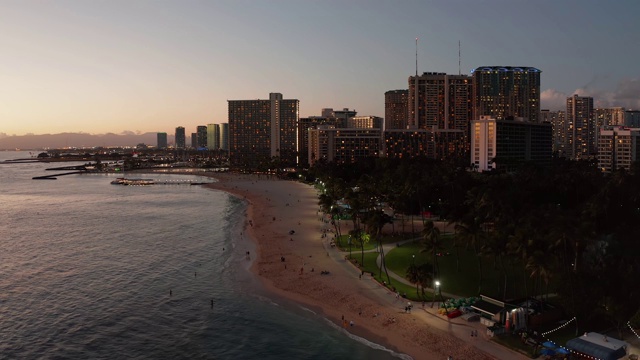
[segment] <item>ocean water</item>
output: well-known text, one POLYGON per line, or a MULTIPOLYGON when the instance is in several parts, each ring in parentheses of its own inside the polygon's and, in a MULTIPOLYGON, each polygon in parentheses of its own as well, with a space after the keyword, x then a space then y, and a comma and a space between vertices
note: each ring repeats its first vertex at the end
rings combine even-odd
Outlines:
MULTIPOLYGON (((249 264, 244 254, 252 245, 239 237, 245 206, 243 202, 223 192, 187 185, 119 186, 109 184, 117 175, 87 174, 62 176, 55 180, 31 180, 33 176, 55 173, 45 168, 70 165, 71 163, 0 164, 0 358, 13 359, 392 359, 406 357, 349 334, 312 311, 265 293, 256 278, 247 271, 249 264)), ((0 160, 30 157, 28 152, 0 152, 0 160)), ((183 175, 154 174, 146 177, 157 179, 194 179, 183 175)))

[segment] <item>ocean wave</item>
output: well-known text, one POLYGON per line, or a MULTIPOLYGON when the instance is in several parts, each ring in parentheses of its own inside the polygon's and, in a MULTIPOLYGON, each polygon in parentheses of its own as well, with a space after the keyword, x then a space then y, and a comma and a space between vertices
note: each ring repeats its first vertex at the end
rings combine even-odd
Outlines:
POLYGON ((404 360, 413 360, 413 358, 407 354, 399 353, 387 348, 384 346, 374 342, 368 340, 362 337, 356 335, 344 329, 327 318, 323 318, 326 322, 330 326, 338 330, 344 334, 351 339, 362 344, 367 346, 373 349, 383 351, 388 353, 394 357, 404 360))

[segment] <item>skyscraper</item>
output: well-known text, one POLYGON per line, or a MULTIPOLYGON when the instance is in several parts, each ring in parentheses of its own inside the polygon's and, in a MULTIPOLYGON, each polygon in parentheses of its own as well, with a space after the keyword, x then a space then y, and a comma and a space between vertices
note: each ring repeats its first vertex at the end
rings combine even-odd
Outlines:
POLYGON ((596 155, 597 149, 597 130, 593 107, 593 97, 582 97, 574 94, 572 97, 568 97, 566 102, 567 106, 566 119, 568 130, 567 134, 568 154, 570 158, 575 160, 592 158, 596 155))
POLYGON ((409 95, 408 90, 392 90, 385 92, 385 116, 384 120, 385 124, 385 130, 402 129, 406 129, 408 118, 408 99, 409 95))
POLYGON ((425 72, 420 77, 411 76, 408 80, 408 129, 452 129, 467 131, 472 114, 472 78, 465 75, 449 75, 442 73, 425 72))
POLYGON ((229 151, 229 123, 221 123, 220 126, 220 149, 222 150, 229 151))
POLYGON ((180 126, 175 128, 175 148, 178 149, 185 149, 186 145, 185 130, 185 128, 180 126))
POLYGON ((551 111, 544 109, 540 111, 540 122, 542 123, 549 122, 552 126, 552 133, 553 139, 552 144, 552 151, 560 157, 567 157, 567 148, 568 134, 567 136, 568 129, 566 121, 565 111, 551 111))
POLYGON ((204 126, 200 125, 202 126, 197 126, 197 142, 195 146, 193 147, 198 148, 206 148, 208 147, 207 136, 207 126, 204 126))
POLYGON ((524 118, 529 121, 538 122, 540 109, 540 70, 532 67, 490 66, 483 66, 472 70, 473 84, 473 119, 476 120, 485 115, 499 120, 513 118, 524 118))
POLYGON ((160 149, 166 149, 167 147, 167 133, 165 132, 161 132, 157 133, 157 148, 160 149))
POLYGON ((298 145, 299 151, 298 164, 302 167, 309 167, 309 129, 316 129, 321 125, 331 125, 339 128, 344 127, 342 119, 335 118, 335 112, 331 109, 324 108, 326 109, 322 109, 322 116, 313 116, 299 119, 298 132, 298 145))
POLYGON ((198 147, 198 134, 196 133, 191 133, 191 146, 192 148, 197 149, 198 147))
POLYGON ((531 162, 543 166, 550 165, 552 158, 552 128, 550 123, 537 123, 519 120, 498 120, 482 116, 481 119, 472 121, 471 146, 471 162, 477 171, 486 171, 495 169, 501 171, 513 171, 526 162, 531 162))
POLYGON ((597 159, 599 168, 604 172, 611 172, 620 169, 631 170, 632 164, 640 159, 640 129, 636 128, 629 128, 621 126, 604 126, 599 130, 597 159))
POLYGON ((262 163, 268 162, 277 157, 284 166, 296 166, 297 154, 297 129, 299 113, 299 99, 284 99, 281 93, 270 93, 268 100, 228 100, 229 135, 229 153, 230 163, 235 166, 244 166, 255 167, 262 163))
POLYGON ((207 127, 207 141, 208 149, 211 150, 216 150, 220 149, 220 125, 218 124, 208 124, 207 127))

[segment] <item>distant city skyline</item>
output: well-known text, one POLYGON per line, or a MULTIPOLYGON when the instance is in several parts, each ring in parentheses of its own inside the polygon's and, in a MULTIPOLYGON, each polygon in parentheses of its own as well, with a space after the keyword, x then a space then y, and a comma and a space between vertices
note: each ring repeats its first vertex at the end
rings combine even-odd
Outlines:
POLYGON ((300 117, 320 115, 322 108, 354 108, 361 116, 385 116, 385 91, 408 88, 407 78, 416 74, 415 40, 418 36, 418 72, 469 73, 477 66, 526 66, 541 69, 541 109, 565 110, 567 98, 575 94, 594 97, 594 107, 620 106, 640 110, 640 76, 634 61, 640 54, 640 35, 635 24, 640 2, 629 0, 606 2, 593 0, 537 1, 516 0, 466 1, 325 1, 321 2, 288 0, 258 1, 127 1, 91 2, 63 0, 52 2, 0 0, 0 136, 73 132, 97 134, 116 133, 172 132, 181 125, 191 134, 200 125, 227 123, 227 100, 258 99, 273 91, 300 100, 300 117), (460 40, 462 57, 459 68, 458 44, 460 40))

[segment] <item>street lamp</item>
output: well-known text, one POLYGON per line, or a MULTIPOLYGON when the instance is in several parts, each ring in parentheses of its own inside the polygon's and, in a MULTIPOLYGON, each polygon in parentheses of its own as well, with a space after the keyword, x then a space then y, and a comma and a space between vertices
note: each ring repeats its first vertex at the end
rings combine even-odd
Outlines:
POLYGON ((437 280, 435 280, 434 285, 435 285, 433 289, 433 300, 431 304, 431 308, 433 308, 434 302, 435 304, 436 296, 436 292, 440 285, 440 282, 437 280))
POLYGON ((412 255, 412 264, 414 268, 415 266, 415 255, 416 254, 412 255))

